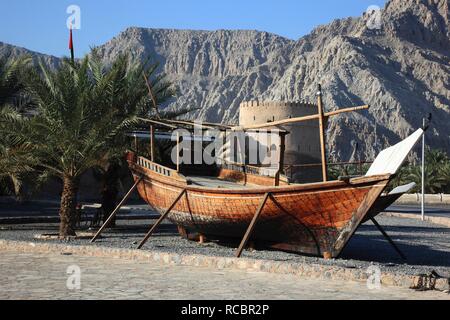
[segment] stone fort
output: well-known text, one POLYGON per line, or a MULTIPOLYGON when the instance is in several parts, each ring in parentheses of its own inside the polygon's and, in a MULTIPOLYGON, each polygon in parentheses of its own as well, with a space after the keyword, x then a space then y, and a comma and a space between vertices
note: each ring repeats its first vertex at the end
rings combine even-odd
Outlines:
MULTIPOLYGON (((303 167, 288 167, 294 165, 321 164, 320 138, 319 133, 319 123, 317 119, 293 124, 283 125, 277 127, 290 132, 286 138, 285 166, 289 168, 286 173, 294 182, 316 182, 321 181, 321 166, 303 167)), ((317 105, 303 102, 274 102, 248 101, 240 104, 239 126, 245 126, 264 123, 317 114, 318 110, 317 105)))

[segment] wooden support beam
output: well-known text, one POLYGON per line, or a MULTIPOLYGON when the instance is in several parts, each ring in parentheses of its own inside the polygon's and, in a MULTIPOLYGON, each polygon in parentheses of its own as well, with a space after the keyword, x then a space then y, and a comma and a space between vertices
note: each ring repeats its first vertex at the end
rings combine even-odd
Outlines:
POLYGON ((183 189, 182 191, 171 205, 150 229, 141 242, 138 247, 138 249, 141 249, 153 233, 154 231, 167 216, 175 206, 181 198, 182 196, 186 194, 186 189, 183 189))
POLYGON ((324 115, 323 107, 322 94, 321 86, 319 83, 317 95, 318 103, 319 128, 320 140, 321 155, 322 169, 322 174, 323 182, 327 182, 328 178, 327 177, 327 170, 326 147, 326 129, 325 127, 326 119, 324 115))
POLYGON ((372 222, 376 227, 382 234, 392 246, 402 259, 406 261, 407 259, 406 257, 398 247, 395 243, 390 237, 378 223, 372 216, 370 219, 372 222))
POLYGON ((260 205, 253 218, 236 252, 236 257, 240 257, 253 231, 257 221, 271 193, 269 192, 270 193, 266 193, 260 204, 260 205))
POLYGON ((123 205, 128 199, 131 195, 133 191, 137 188, 138 184, 142 181, 143 177, 141 176, 134 184, 124 197, 120 202, 113 212, 110 215, 101 227, 97 232, 90 242, 93 243, 100 235, 103 231, 109 224, 114 217, 123 205))

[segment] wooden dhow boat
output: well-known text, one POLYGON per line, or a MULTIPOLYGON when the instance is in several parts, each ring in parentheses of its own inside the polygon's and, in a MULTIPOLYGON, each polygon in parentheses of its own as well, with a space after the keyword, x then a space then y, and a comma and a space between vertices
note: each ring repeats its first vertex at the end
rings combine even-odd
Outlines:
MULTIPOLYGON (((319 111, 317 115, 285 120, 278 123, 263 124, 257 127, 277 127, 283 124, 316 119, 321 122, 323 182, 293 185, 282 175, 283 161, 281 156, 278 172, 273 176, 264 176, 254 170, 240 171, 227 167, 218 168, 214 175, 206 176, 184 176, 179 167, 175 169, 164 166, 130 151, 127 155, 127 160, 135 182, 133 186, 114 212, 110 215, 110 220, 135 188, 140 197, 162 215, 151 228, 139 246, 140 249, 153 233, 156 227, 166 218, 178 226, 179 233, 187 238, 194 233, 209 239, 235 239, 241 243, 235 254, 239 257, 249 241, 259 246, 266 246, 277 249, 330 258, 337 258, 360 224, 372 218, 414 185, 398 189, 389 195, 383 194, 388 184, 398 171, 408 155, 424 133, 423 129, 418 130, 400 143, 381 152, 365 175, 357 177, 342 177, 336 181, 328 181, 326 171, 324 133, 323 125, 328 117, 339 113, 367 108, 368 106, 345 109, 329 113, 323 113, 319 97, 319 111)), ((168 124, 166 120, 148 120, 151 124, 151 144, 154 138, 153 126, 168 124)), ((109 218, 92 240, 95 240, 109 222, 109 218)), ((179 124, 190 125, 188 121, 180 121, 169 125, 179 124)), ((253 128, 238 128, 242 130, 252 130, 253 128)), ((151 158, 153 158, 153 146, 151 146, 151 158)), ((280 149, 285 150, 281 144, 280 149)))

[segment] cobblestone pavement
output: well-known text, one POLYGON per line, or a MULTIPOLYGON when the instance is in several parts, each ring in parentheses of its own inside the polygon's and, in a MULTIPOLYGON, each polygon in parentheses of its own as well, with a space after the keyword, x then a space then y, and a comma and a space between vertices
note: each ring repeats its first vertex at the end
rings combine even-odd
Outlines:
POLYGON ((15 253, 17 252, 0 252, 0 299, 192 299, 196 300, 211 299, 371 299, 450 299, 449 295, 439 292, 428 292, 422 293, 395 287, 383 287, 370 291, 364 283, 305 279, 293 276, 255 272, 238 271, 163 265, 147 262, 142 262, 109 258, 97 258, 57 254, 15 253), (81 271, 80 283, 81 289, 68 290, 68 284, 73 288, 77 283, 73 274, 67 274, 68 270, 77 270, 72 266, 78 266, 81 271))

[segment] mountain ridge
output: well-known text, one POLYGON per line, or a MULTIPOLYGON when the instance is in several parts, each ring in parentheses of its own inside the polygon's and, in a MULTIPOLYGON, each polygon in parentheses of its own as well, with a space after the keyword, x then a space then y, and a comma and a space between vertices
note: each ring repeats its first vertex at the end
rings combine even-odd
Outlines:
POLYGON ((0 57, 5 59, 14 58, 27 55, 31 57, 34 63, 38 63, 40 59, 47 65, 53 68, 55 68, 58 66, 61 59, 54 56, 30 50, 26 48, 10 44, 0 41, 0 57))
POLYGON ((143 60, 150 56, 161 63, 161 70, 173 81, 178 93, 177 99, 168 104, 167 108, 201 107, 190 118, 219 122, 237 123, 240 102, 248 100, 277 100, 314 102, 318 83, 323 87, 325 108, 329 110, 354 105, 369 104, 373 107, 367 112, 351 113, 330 119, 327 134, 331 160, 340 161, 348 160, 356 142, 360 147, 361 157, 370 160, 383 148, 397 142, 422 125, 422 118, 431 112, 435 116, 428 140, 432 146, 450 151, 450 79, 449 0, 391 0, 386 5, 381 14, 381 29, 370 29, 367 25, 369 16, 343 18, 315 28, 307 35, 297 40, 292 40, 272 33, 253 30, 219 30, 211 31, 193 30, 128 28, 97 49, 106 61, 110 61, 120 53, 129 53, 132 59, 143 60))

